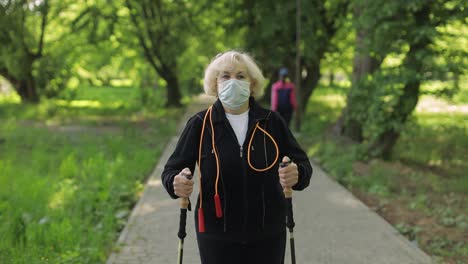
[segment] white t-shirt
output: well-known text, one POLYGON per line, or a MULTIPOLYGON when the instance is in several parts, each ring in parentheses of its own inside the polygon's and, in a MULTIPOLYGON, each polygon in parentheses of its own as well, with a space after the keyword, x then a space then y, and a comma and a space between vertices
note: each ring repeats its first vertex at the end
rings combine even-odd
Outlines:
POLYGON ((234 115, 232 114, 226 113, 226 116, 229 122, 235 133, 240 146, 242 146, 244 142, 246 136, 248 125, 248 116, 249 110, 247 110, 247 111, 238 115, 234 115))

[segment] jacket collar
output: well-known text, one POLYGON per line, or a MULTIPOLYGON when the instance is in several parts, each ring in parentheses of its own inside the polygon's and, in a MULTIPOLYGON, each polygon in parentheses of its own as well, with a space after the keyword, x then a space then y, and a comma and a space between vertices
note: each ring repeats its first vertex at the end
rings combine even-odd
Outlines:
MULTIPOLYGON (((261 107, 255 100, 252 96, 249 99, 249 123, 252 121, 261 121, 267 119, 268 119, 269 116, 271 111, 268 110, 261 107)), ((221 102, 218 98, 214 104, 213 105, 213 110, 212 117, 213 123, 215 123, 227 121, 224 108, 221 102)))

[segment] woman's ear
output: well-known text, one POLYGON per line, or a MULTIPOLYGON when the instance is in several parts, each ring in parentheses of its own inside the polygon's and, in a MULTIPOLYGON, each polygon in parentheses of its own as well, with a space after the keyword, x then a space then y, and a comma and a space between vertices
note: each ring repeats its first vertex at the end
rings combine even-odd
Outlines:
POLYGON ((251 80, 250 85, 250 95, 253 96, 254 96, 255 92, 254 93, 256 85, 256 81, 255 80, 251 80))
POLYGON ((218 83, 216 79, 214 82, 214 87, 215 95, 217 98, 219 94, 218 87, 218 83))

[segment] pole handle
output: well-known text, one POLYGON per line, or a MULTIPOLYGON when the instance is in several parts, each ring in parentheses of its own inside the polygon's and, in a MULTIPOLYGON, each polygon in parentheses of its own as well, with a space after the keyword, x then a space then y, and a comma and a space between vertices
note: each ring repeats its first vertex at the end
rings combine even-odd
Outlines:
MULTIPOLYGON (((185 197, 183 197, 182 199, 181 197, 180 204, 180 208, 182 209, 186 209, 188 208, 190 203, 189 198, 185 197)), ((181 171, 182 173, 186 178, 187 179, 191 180, 193 176, 190 174, 183 173, 185 169, 181 171)))
MULTIPOLYGON (((285 187, 283 190, 283 192, 285 196, 285 198, 292 198, 292 188, 288 187, 285 187)), ((283 160, 287 160, 285 159, 282 160, 284 161, 280 163, 280 167, 282 168, 287 166, 292 162, 289 159, 286 161, 283 160)))
POLYGON ((189 199, 187 198, 181 198, 180 203, 180 208, 183 209, 187 209, 189 204, 189 199))
POLYGON ((287 187, 283 189, 283 192, 285 196, 285 198, 292 198, 292 194, 293 192, 292 188, 287 187))

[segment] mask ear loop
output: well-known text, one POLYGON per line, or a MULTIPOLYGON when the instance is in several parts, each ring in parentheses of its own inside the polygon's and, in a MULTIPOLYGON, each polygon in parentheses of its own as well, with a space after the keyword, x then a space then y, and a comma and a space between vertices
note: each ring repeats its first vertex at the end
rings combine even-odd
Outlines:
POLYGON ((255 128, 249 141, 247 155, 247 160, 249 165, 253 170, 258 172, 262 172, 266 171, 270 169, 275 165, 278 160, 279 154, 279 149, 276 142, 272 136, 265 130, 260 127, 258 122, 257 121, 255 128), (259 129, 270 138, 274 145, 275 146, 276 154, 275 158, 272 164, 269 166, 265 168, 261 169, 256 168, 251 164, 250 157, 251 144, 253 140, 255 133, 257 129, 259 129))

